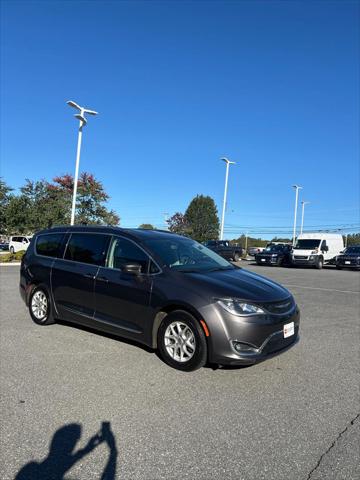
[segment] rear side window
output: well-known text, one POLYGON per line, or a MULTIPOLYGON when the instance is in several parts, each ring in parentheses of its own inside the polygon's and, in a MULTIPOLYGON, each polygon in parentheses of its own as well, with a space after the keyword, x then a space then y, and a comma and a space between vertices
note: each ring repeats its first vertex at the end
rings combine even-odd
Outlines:
POLYGON ((72 234, 67 246, 64 258, 68 260, 97 265, 102 266, 105 264, 106 253, 108 244, 110 238, 108 235, 96 234, 89 234, 75 233, 72 234))
POLYGON ((51 257, 59 257, 62 243, 64 237, 64 233, 58 233, 56 234, 46 234, 38 236, 36 242, 36 254, 51 257))

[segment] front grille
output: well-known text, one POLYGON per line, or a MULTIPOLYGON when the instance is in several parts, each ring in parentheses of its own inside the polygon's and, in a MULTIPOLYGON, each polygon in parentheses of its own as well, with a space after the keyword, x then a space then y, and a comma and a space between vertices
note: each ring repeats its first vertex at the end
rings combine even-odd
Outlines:
POLYGON ((283 349, 287 347, 293 343, 296 339, 298 335, 299 330, 299 326, 295 326, 294 333, 295 334, 290 337, 286 338, 284 338, 282 332, 280 332, 272 337, 265 346, 262 352, 262 353, 266 354, 270 354, 283 349))
POLYGON ((289 297, 289 298, 282 301, 278 302, 265 303, 261 305, 263 307, 269 312, 273 314, 283 314, 287 313, 294 308, 295 304, 293 297, 289 297))
POLYGON ((308 259, 308 256, 298 255, 294 255, 294 259, 296 260, 297 259, 301 260, 308 259))
POLYGON ((359 260, 357 258, 351 257, 342 257, 338 260, 342 263, 345 264, 345 262, 352 262, 349 264, 353 265, 357 265, 359 262, 359 260))

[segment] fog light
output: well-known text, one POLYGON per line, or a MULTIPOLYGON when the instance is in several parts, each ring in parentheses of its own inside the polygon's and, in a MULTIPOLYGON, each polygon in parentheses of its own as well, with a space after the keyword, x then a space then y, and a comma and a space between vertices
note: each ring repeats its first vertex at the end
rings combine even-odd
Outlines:
POLYGON ((233 347, 237 353, 241 354, 252 353, 256 353, 257 351, 257 349, 245 343, 234 341, 232 343, 233 347))

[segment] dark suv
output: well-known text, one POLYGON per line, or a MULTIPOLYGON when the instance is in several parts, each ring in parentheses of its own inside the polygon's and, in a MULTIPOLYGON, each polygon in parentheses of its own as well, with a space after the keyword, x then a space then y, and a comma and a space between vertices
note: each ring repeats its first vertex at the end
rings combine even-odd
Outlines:
POLYGON ((298 340, 299 310, 290 292, 272 281, 233 265, 202 245, 190 239, 167 232, 123 229, 112 227, 78 227, 45 229, 35 235, 22 261, 20 279, 20 292, 29 309, 32 318, 38 325, 47 325, 61 319, 94 328, 140 342, 159 351, 163 359, 171 366, 181 370, 188 371, 201 367, 207 362, 218 364, 250 364, 286 349, 298 340))
POLYGON ((335 262, 337 269, 347 268, 356 269, 360 269, 360 245, 354 245, 346 248, 341 254, 336 257, 335 262))
POLYGON ((259 253, 255 254, 255 260, 258 265, 273 265, 277 266, 290 265, 291 263, 291 258, 292 246, 287 244, 269 244, 263 251, 259 253))

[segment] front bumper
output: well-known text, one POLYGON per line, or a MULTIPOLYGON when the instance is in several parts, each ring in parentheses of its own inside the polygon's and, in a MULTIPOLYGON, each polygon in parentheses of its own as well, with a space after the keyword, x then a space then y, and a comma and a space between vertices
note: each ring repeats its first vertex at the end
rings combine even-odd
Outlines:
POLYGON ((360 267, 360 259, 355 258, 343 258, 339 257, 341 258, 337 258, 336 262, 336 266, 343 268, 350 268, 359 269, 360 267))
POLYGON ((276 265, 278 261, 279 257, 276 256, 276 257, 267 256, 255 255, 255 261, 262 265, 276 265))
POLYGON ((214 308, 211 318, 205 319, 211 333, 208 338, 209 354, 209 362, 224 365, 251 365, 267 359, 275 355, 282 353, 296 344, 299 340, 300 311, 296 305, 292 311, 284 315, 278 315, 272 314, 249 317, 237 317, 223 311, 220 306, 214 308), (235 350, 233 342, 238 342, 246 344, 253 347, 253 351, 240 353, 235 350), (284 339, 283 326, 292 322, 294 323, 294 334, 284 339))
POLYGON ((312 266, 316 264, 318 259, 318 256, 310 256, 301 258, 293 256, 291 260, 292 264, 295 265, 312 265, 312 266))

